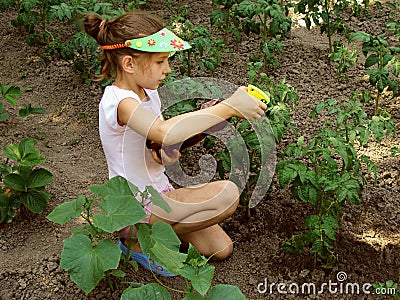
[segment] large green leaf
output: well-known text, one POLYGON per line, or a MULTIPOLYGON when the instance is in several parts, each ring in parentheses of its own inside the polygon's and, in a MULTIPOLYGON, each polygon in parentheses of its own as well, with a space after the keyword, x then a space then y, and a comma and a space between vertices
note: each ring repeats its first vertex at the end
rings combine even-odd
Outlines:
POLYGON ((22 140, 19 144, 12 144, 8 145, 3 148, 3 152, 6 157, 10 159, 18 162, 21 166, 25 166, 30 167, 37 165, 44 162, 45 158, 41 155, 39 150, 35 148, 35 141, 31 139, 27 138, 22 140))
POLYGON ((152 186, 148 186, 147 188, 148 192, 152 195, 151 200, 151 201, 154 205, 158 206, 168 213, 171 212, 171 209, 169 205, 161 196, 152 186))
POLYGON ((121 297, 121 300, 132 300, 145 299, 166 300, 170 300, 172 299, 170 295, 167 290, 163 287, 159 285, 152 283, 150 284, 144 285, 138 288, 129 288, 125 290, 124 291, 121 297))
POLYGON ((120 176, 115 176, 102 185, 94 185, 89 187, 89 190, 93 193, 101 196, 104 198, 107 196, 127 196, 127 195, 131 196, 137 193, 138 189, 133 185, 129 183, 126 179, 120 176))
POLYGON ((71 279, 87 294, 95 288, 107 270, 114 269, 118 267, 120 259, 121 251, 117 245, 110 240, 101 240, 97 245, 93 246, 91 241, 87 236, 79 234, 65 240, 64 241, 64 247, 61 256, 60 267, 68 271, 71 279))
POLYGON ((9 174, 3 178, 3 182, 5 186, 13 190, 20 191, 25 191, 25 180, 18 174, 11 173, 13 174, 9 174))
POLYGON ((207 299, 212 300, 222 299, 227 300, 243 300, 247 299, 245 297, 237 286, 228 285, 224 284, 219 284, 210 289, 207 299))
POLYGON ((185 278, 190 280, 194 289, 200 293, 201 295, 205 295, 210 288, 212 280, 214 273, 215 267, 211 265, 206 265, 199 267, 194 267, 189 265, 185 265, 178 273, 185 278))
POLYGON ((35 169, 29 176, 27 184, 28 188, 44 187, 52 182, 53 178, 52 174, 48 171, 44 169, 40 168, 41 169, 35 169))
POLYGON ((243 294, 238 287, 230 285, 220 284, 211 288, 208 294, 208 296, 202 296, 197 294, 191 293, 187 294, 183 299, 184 300, 222 300, 220 299, 227 300, 246 300, 245 296, 243 294))
POLYGON ((180 272, 187 255, 178 251, 170 249, 163 243, 156 241, 153 245, 151 249, 150 248, 151 253, 150 258, 151 256, 154 260, 163 265, 171 272, 176 274, 180 272))
POLYGON ((152 259, 163 265, 171 272, 178 273, 179 268, 183 266, 183 262, 185 262, 187 255, 179 252, 180 240, 170 225, 163 222, 155 222, 152 226, 145 224, 141 224, 137 233, 137 236, 141 247, 144 253, 148 254, 152 259))
POLYGON ((103 202, 100 203, 99 206, 107 215, 98 214, 93 216, 93 222, 95 226, 100 228, 105 231, 111 233, 121 229, 127 226, 135 224, 142 220, 146 215, 143 208, 136 199, 135 197, 131 196, 110 195, 105 197, 103 202))
POLYGON ((73 201, 65 202, 56 207, 47 217, 48 220, 58 224, 62 225, 66 223, 70 220, 79 216, 82 212, 82 205, 85 203, 86 197, 81 195, 77 197, 77 199, 73 201))
POLYGON ((29 189, 27 193, 23 193, 20 197, 22 203, 24 203, 27 208, 31 211, 35 213, 40 213, 44 211, 47 205, 47 201, 50 197, 51 195, 45 191, 44 190, 30 189, 29 189))
POLYGON ((11 104, 15 106, 17 103, 17 98, 22 96, 23 94, 19 87, 17 86, 9 86, 1 85, 0 83, 1 91, 1 92, 4 98, 11 104))

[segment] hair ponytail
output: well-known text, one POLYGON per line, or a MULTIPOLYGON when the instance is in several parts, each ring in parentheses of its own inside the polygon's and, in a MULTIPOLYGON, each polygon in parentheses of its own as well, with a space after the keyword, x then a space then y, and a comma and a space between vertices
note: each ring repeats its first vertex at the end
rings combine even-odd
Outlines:
POLYGON ((87 16, 86 14, 84 21, 83 20, 84 29, 86 33, 94 38, 98 43, 98 35, 100 31, 100 25, 102 22, 103 21, 101 17, 95 14, 88 14, 87 16))
MULTIPOLYGON (((163 28, 163 24, 161 20, 150 14, 143 12, 136 12, 132 13, 127 13, 114 19, 108 19, 104 21, 101 17, 95 14, 89 14, 85 16, 83 23, 85 32, 96 40, 99 45, 111 45, 123 43, 127 40, 134 39, 153 34, 157 32, 163 28)), ((125 55, 129 55, 134 57, 140 55, 145 55, 150 57, 150 53, 143 52, 128 48, 122 48, 103 52, 104 56, 101 62, 101 74, 97 78, 98 81, 105 79, 111 78, 113 69, 118 72, 120 57, 125 55)))

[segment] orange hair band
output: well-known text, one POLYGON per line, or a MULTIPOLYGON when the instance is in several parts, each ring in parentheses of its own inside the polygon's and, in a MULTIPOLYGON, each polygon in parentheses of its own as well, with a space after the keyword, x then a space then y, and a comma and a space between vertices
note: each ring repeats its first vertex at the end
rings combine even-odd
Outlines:
POLYGON ((100 47, 104 50, 111 50, 123 48, 129 47, 131 44, 131 42, 129 41, 124 42, 126 43, 122 43, 111 45, 103 45, 100 47))

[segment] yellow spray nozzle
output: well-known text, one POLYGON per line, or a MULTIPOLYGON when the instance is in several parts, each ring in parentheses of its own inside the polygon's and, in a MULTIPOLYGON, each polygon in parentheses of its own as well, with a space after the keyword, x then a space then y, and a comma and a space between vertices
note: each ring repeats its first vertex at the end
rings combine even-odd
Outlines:
POLYGON ((270 101, 270 98, 268 94, 257 87, 253 85, 249 84, 248 87, 248 92, 249 94, 263 102, 269 106, 273 105, 272 104, 270 101))

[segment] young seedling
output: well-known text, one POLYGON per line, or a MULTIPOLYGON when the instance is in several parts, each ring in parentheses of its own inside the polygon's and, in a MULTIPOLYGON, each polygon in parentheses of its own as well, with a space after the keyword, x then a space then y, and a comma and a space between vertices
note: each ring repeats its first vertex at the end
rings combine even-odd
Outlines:
POLYGON ((400 73, 400 47, 390 46, 388 42, 385 38, 385 34, 378 36, 374 36, 364 32, 356 32, 351 37, 351 41, 362 41, 362 52, 366 58, 365 66, 368 70, 366 72, 369 76, 369 83, 377 89, 377 96, 375 97, 374 114, 378 116, 379 110, 379 102, 385 89, 392 92, 394 97, 398 96, 399 82, 398 78, 400 73))
POLYGON ((47 202, 51 195, 44 188, 52 182, 52 174, 48 171, 42 168, 36 168, 36 166, 44 162, 45 158, 41 155, 39 150, 35 148, 35 141, 31 139, 23 139, 20 143, 7 145, 3 149, 3 155, 7 158, 6 163, 0 163, 0 183, 3 183, 0 187, 0 222, 11 222, 22 205, 34 213, 40 213, 44 211, 47 205, 47 202))
MULTIPOLYGON (((18 102, 17 98, 21 97, 23 95, 22 92, 19 87, 15 86, 8 86, 1 84, 0 85, 0 91, 3 98, 9 103, 14 106, 15 106, 18 102)), ((0 102, 0 122, 2 122, 6 120, 9 116, 9 114, 5 112, 4 113, 5 109, 4 103, 0 102)))

